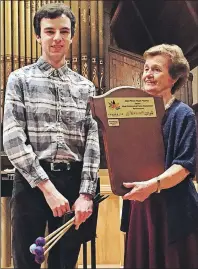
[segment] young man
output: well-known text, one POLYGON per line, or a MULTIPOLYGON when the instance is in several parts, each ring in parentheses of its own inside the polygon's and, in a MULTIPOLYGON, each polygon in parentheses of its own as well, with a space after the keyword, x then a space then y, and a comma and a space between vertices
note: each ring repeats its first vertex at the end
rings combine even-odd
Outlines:
POLYGON ((8 80, 6 92, 4 116, 4 149, 16 170, 11 204, 12 214, 13 240, 12 240, 14 264, 15 268, 35 269, 40 267, 34 260, 34 256, 29 251, 29 247, 39 235, 43 237, 47 221, 49 234, 62 224, 64 214, 72 208, 75 212, 75 228, 68 233, 68 239, 64 241, 64 251, 60 247, 59 242, 50 250, 48 262, 50 269, 59 268, 74 268, 77 260, 82 240, 90 240, 89 236, 83 237, 87 230, 95 234, 94 227, 96 223, 96 214, 92 214, 93 210, 93 203, 92 199, 95 194, 97 186, 97 174, 99 166, 99 145, 97 124, 92 118, 88 104, 89 96, 93 95, 95 91, 94 85, 86 79, 68 68, 65 62, 65 56, 72 41, 75 29, 75 18, 70 9, 63 4, 55 4, 44 5, 34 16, 34 26, 36 37, 42 48, 42 55, 36 63, 17 70, 11 73, 8 80))

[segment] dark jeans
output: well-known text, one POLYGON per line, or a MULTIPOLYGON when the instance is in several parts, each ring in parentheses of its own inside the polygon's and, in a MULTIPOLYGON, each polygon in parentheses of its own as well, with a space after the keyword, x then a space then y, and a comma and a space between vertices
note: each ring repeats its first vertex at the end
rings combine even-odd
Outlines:
MULTIPOLYGON (((18 171, 16 171, 11 202, 12 222, 13 233, 12 240, 12 245, 14 265, 15 268, 24 269, 37 269, 41 267, 34 260, 34 255, 30 253, 29 248, 36 238, 44 235, 46 224, 48 221, 48 229, 50 234, 52 232, 63 224, 63 218, 55 217, 54 218, 51 210, 46 202, 42 192, 37 188, 32 189, 27 181, 22 177, 18 171)), ((97 217, 93 217, 94 213, 84 224, 79 227, 81 228, 77 231, 73 228, 63 236, 63 238, 56 243, 49 252, 48 265, 48 269, 73 269, 77 261, 81 243, 83 242, 83 226, 87 222, 89 227, 90 222, 94 219, 96 224, 97 217)), ((81 173, 82 166, 78 169, 74 169, 69 171, 55 172, 48 171, 45 169, 50 179, 56 187, 69 201, 71 206, 79 196, 79 192, 81 173)), ((93 227, 92 231, 95 231, 93 227)))

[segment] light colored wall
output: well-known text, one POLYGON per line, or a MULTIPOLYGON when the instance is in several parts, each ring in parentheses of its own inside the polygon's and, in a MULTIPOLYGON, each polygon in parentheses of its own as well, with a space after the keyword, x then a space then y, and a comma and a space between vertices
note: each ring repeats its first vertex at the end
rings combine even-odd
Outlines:
POLYGON ((198 103, 198 67, 196 67, 192 70, 191 71, 193 75, 192 89, 193 91, 193 104, 194 104, 198 103))

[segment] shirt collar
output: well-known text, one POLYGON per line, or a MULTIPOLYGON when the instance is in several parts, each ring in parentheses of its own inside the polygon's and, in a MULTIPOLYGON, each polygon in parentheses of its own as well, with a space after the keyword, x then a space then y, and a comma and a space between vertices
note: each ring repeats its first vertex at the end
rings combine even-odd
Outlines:
POLYGON ((57 71, 60 78, 64 78, 64 77, 68 71, 68 67, 66 61, 65 64, 63 66, 57 69, 56 69, 49 64, 48 62, 44 60, 42 56, 38 59, 37 64, 38 66, 41 71, 48 77, 54 74, 52 73, 56 70, 56 73, 57 71))

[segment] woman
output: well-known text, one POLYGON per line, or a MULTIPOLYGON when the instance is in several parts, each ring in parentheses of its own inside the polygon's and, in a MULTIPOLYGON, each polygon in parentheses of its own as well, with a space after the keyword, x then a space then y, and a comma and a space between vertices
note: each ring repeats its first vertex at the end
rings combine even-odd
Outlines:
POLYGON ((165 107, 165 113, 162 124, 165 150, 165 172, 162 174, 143 182, 124 183, 124 186, 131 189, 128 193, 123 196, 124 202, 122 221, 122 230, 126 231, 125 264, 125 268, 198 268, 198 196, 192 181, 195 173, 196 126, 194 113, 190 107, 175 98, 174 94, 185 82, 189 73, 189 65, 180 48, 176 45, 171 45, 163 44, 151 48, 144 53, 145 62, 143 76, 144 90, 154 96, 162 96, 165 107))

